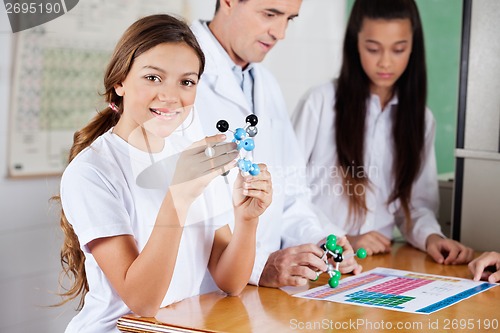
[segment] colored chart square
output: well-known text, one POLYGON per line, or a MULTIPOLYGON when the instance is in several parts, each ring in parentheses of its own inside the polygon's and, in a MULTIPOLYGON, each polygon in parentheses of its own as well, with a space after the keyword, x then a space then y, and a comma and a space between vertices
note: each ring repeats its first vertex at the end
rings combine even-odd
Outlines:
POLYGON ((412 297, 395 295, 386 294, 370 291, 359 291, 354 293, 346 296, 348 297, 347 301, 352 302, 365 304, 370 305, 388 307, 395 308, 399 308, 400 305, 405 303, 415 298, 412 297))

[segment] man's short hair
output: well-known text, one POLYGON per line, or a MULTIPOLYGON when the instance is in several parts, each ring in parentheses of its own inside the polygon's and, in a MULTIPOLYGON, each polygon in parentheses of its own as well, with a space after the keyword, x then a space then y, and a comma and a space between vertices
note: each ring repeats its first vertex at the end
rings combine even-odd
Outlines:
MULTIPOLYGON (((220 0, 217 0, 216 3, 216 4, 215 12, 216 14, 219 9, 220 5, 220 0)), ((241 2, 247 1, 249 0, 238 0, 241 2)))

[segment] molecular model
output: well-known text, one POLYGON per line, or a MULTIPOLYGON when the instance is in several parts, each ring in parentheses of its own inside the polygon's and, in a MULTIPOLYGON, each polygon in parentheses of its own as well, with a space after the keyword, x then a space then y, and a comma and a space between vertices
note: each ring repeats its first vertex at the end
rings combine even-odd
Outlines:
POLYGON ((255 144, 252 138, 256 136, 258 132, 257 127, 258 119, 256 115, 252 114, 246 117, 246 126, 243 128, 237 128, 234 132, 229 129, 229 123, 225 120, 219 120, 216 125, 217 130, 223 133, 229 130, 234 134, 234 138, 232 141, 236 143, 239 151, 238 167, 244 176, 250 175, 255 176, 260 173, 260 169, 258 165, 252 162, 251 156, 249 153, 255 148, 255 144))
MULTIPOLYGON (((339 265, 344 259, 348 259, 355 256, 360 259, 366 258, 367 254, 365 249, 361 248, 358 249, 355 254, 350 254, 344 257, 343 254, 343 248, 337 244, 337 237, 331 233, 327 238, 325 243, 320 246, 324 252, 321 258, 327 265, 327 269, 326 271, 330 277, 328 283, 330 287, 335 288, 338 286, 341 276, 339 269, 339 265), (336 264, 335 268, 327 261, 330 256, 336 264)), ((320 272, 317 272, 316 281, 319 277, 320 272)))

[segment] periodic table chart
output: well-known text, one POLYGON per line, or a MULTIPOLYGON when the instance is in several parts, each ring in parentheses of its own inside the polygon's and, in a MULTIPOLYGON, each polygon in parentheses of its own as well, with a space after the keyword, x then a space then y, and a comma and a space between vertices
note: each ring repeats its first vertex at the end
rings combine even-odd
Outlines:
POLYGON ((497 284, 478 282, 466 279, 418 273, 400 270, 384 268, 376 268, 359 275, 343 279, 337 288, 332 288, 326 285, 293 295, 297 297, 371 307, 375 307, 404 312, 424 314, 430 314, 496 286, 497 284))
POLYGON ((66 166, 74 132, 83 126, 100 110, 105 106, 102 97, 104 71, 117 41, 129 25, 140 17, 155 13, 174 13, 188 19, 190 11, 190 2, 186 1, 159 0, 151 1, 121 0, 86 0, 80 2, 73 10, 52 21, 37 27, 16 33, 14 37, 13 76, 10 104, 9 162, 9 176, 14 177, 61 174, 66 166))

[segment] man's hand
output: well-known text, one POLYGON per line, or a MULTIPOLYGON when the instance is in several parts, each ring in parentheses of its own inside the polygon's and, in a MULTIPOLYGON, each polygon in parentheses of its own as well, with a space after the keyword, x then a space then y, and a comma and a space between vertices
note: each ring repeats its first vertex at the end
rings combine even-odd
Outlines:
POLYGON ((324 272, 327 268, 325 262, 321 260, 323 252, 318 245, 312 244, 306 244, 298 246, 292 247, 277 251, 271 254, 268 259, 260 278, 259 284, 260 286, 277 288, 285 286, 301 286, 307 284, 309 280, 315 280, 317 276, 316 272, 320 271, 324 272))
MULTIPOLYGON (((350 273, 357 274, 361 273, 362 269, 362 266, 358 264, 354 256, 344 260, 339 264, 339 269, 342 274, 350 273)), ((354 252, 353 248, 347 238, 348 237, 341 237, 337 239, 337 244, 343 248, 343 255, 344 259, 346 256, 352 255, 354 252)), ((335 264, 334 262, 331 264, 335 264)))

